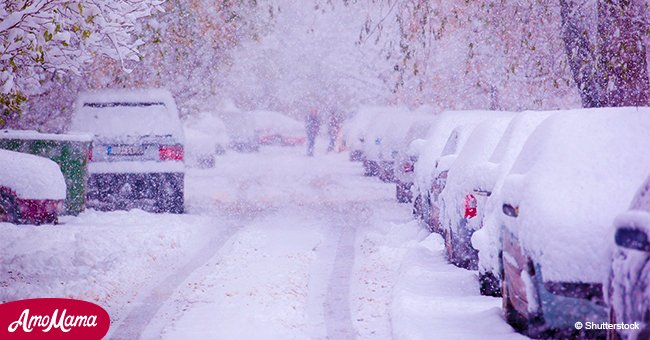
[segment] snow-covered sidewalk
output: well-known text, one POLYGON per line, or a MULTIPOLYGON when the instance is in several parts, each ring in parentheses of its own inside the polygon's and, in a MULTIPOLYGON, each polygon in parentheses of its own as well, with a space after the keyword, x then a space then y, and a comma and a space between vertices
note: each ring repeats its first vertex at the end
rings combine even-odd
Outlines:
POLYGON ((108 338, 221 339, 325 339, 365 338, 370 339, 493 338, 518 337, 500 316, 500 299, 479 296, 476 273, 460 269, 445 262, 441 240, 435 235, 431 236, 411 218, 409 206, 394 203, 394 186, 363 176, 360 164, 348 162, 345 154, 304 157, 302 149, 266 148, 259 154, 229 154, 219 158, 215 169, 187 171, 186 196, 189 213, 184 215, 158 215, 137 211, 104 213, 89 211, 77 217, 65 217, 62 225, 37 227, 0 224, 5 236, 0 242, 0 300, 7 301, 32 297, 75 297, 95 302, 108 309, 113 322, 108 338))

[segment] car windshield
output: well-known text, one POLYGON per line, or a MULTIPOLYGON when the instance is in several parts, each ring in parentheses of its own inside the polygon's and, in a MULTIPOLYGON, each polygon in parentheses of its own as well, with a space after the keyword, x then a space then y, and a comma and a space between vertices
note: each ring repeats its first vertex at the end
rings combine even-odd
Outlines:
POLYGON ((108 137, 131 136, 162 135, 172 135, 177 132, 177 128, 173 123, 168 110, 164 103, 160 102, 111 102, 109 103, 85 103, 74 118, 72 125, 72 130, 93 132, 96 136, 108 137))

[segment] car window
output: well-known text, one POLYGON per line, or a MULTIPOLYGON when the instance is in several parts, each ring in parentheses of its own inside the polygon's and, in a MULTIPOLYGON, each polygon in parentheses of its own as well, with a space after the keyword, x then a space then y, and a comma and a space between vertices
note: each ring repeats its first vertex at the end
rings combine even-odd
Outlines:
POLYGON ((444 156, 448 155, 455 154, 458 146, 459 138, 459 132, 456 130, 454 130, 449 137, 445 145, 441 154, 441 156, 444 156))
POLYGON ((103 137, 156 135, 175 135, 179 129, 178 120, 172 117, 164 103, 160 102, 110 102, 108 103, 84 103, 82 107, 78 110, 73 120, 72 125, 73 130, 90 132, 103 137))

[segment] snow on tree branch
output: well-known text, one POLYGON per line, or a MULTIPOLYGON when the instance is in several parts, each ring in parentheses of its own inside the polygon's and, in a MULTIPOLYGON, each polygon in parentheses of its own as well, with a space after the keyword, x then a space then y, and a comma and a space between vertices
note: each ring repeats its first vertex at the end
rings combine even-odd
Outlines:
POLYGON ((85 65, 98 56, 105 55, 120 62, 123 70, 128 71, 124 63, 130 60, 139 61, 138 48, 143 42, 135 38, 134 29, 137 20, 149 16, 153 10, 162 11, 162 0, 17 0, 15 1, 1 1, 0 7, 0 110, 6 114, 19 111, 28 96, 40 93, 43 84, 60 72, 71 72, 75 74, 81 74, 85 65))

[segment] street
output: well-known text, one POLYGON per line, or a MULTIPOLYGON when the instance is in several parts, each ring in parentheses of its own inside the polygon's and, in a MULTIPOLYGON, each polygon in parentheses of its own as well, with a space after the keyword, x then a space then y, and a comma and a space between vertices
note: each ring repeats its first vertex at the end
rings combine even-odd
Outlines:
POLYGON ((411 219, 410 205, 394 203, 394 185, 363 177, 360 164, 349 162, 346 154, 320 154, 313 158, 304 157, 302 148, 267 148, 258 153, 244 154, 231 153, 219 158, 214 169, 189 169, 186 181, 187 214, 182 216, 149 214, 138 210, 127 212, 88 212, 76 217, 66 217, 61 225, 49 227, 9 227, 9 236, 3 246, 2 267, 21 274, 12 276, 11 289, 4 293, 3 301, 30 295, 61 295, 89 299, 107 308, 112 320, 108 338, 222 339, 243 338, 343 339, 360 338, 386 339, 461 338, 518 336, 501 318, 500 299, 480 296, 475 273, 454 267, 444 259, 442 240, 411 219), (48 253, 26 245, 28 233, 35 230, 42 239, 41 248, 60 248, 60 252, 48 253), (21 266, 27 257, 33 263, 62 263, 69 260, 71 266, 21 266), (68 250, 71 242, 89 244, 79 250, 68 250), (79 264, 85 256, 104 266, 79 264))

